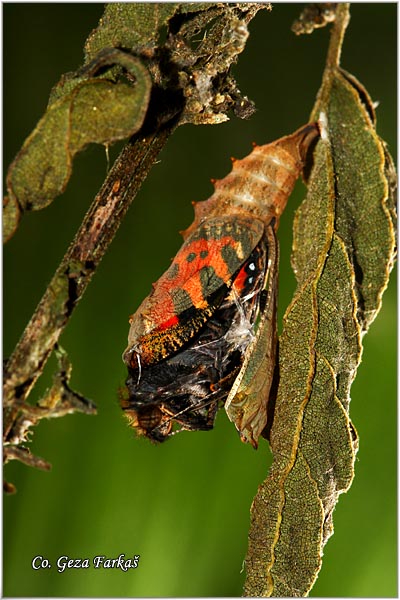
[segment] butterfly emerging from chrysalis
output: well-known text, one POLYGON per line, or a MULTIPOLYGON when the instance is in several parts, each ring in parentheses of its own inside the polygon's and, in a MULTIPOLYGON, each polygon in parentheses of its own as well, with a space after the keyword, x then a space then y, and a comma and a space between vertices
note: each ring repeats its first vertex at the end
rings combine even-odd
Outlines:
POLYGON ((257 448, 259 438, 267 424, 267 408, 274 372, 277 340, 276 318, 278 260, 279 249, 276 234, 280 218, 297 179, 304 168, 310 148, 319 136, 318 124, 308 124, 290 135, 263 146, 255 146, 250 155, 240 160, 233 159, 233 169, 224 179, 214 182, 215 190, 210 199, 195 204, 195 219, 191 226, 183 232, 184 242, 168 269, 153 286, 152 290, 131 318, 128 345, 122 357, 129 370, 126 389, 121 405, 132 426, 153 441, 160 442, 180 430, 207 430, 212 429, 218 408, 223 404, 229 418, 235 425, 242 439, 257 448))

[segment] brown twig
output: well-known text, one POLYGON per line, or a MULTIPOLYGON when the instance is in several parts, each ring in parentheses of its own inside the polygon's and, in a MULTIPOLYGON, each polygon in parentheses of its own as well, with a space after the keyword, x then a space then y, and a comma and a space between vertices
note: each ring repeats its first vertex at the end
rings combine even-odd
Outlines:
POLYGON ((174 126, 170 124, 145 136, 138 134, 125 146, 110 171, 101 189, 95 198, 81 226, 52 279, 6 366, 4 376, 4 430, 3 439, 6 444, 12 439, 14 444, 25 439, 14 428, 26 399, 42 371, 57 341, 85 290, 139 189, 172 131, 174 126))

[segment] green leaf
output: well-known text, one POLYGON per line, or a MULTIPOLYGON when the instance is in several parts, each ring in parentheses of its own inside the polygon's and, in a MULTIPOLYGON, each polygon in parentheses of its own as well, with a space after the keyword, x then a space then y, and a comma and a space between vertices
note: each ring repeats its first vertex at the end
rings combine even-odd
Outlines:
POLYGON ((78 77, 63 82, 62 92, 58 91, 58 99, 53 99, 47 111, 25 142, 21 150, 11 165, 7 177, 7 183, 11 203, 17 203, 23 210, 40 209, 46 206, 63 191, 70 177, 74 155, 90 143, 106 144, 130 136, 141 127, 145 116, 150 94, 151 80, 146 68, 137 59, 117 50, 112 50, 98 56, 97 67, 117 62, 126 68, 135 80, 134 86, 122 82, 116 83, 103 79, 78 77))
POLYGON ((146 45, 157 43, 161 27, 165 25, 170 17, 174 15, 179 9, 179 3, 122 3, 116 2, 107 4, 99 25, 90 35, 85 45, 86 61, 94 58, 98 52, 104 48, 111 47, 131 49, 146 45))
POLYGON ((375 317, 380 304, 382 294, 387 285, 388 271, 392 265, 395 240, 391 214, 392 199, 389 194, 387 177, 385 171, 385 149, 374 128, 362 99, 367 97, 367 107, 372 104, 365 92, 360 97, 360 83, 356 88, 343 71, 338 70, 332 78, 331 92, 328 108, 328 125, 332 143, 332 150, 337 188, 336 229, 343 240, 354 268, 357 285, 359 319, 362 323, 363 330, 366 330, 375 317))
POLYGON ((7 196, 3 200, 3 242, 7 241, 13 235, 17 228, 21 216, 21 212, 18 204, 15 198, 7 196))
MULTIPOLYGON (((316 147, 307 196, 296 216, 292 259, 298 285, 294 298, 285 315, 279 355, 280 380, 270 440, 274 460, 269 476, 260 487, 253 504, 247 563, 246 596, 306 596, 316 579, 322 563, 323 546, 333 531, 332 514, 339 495, 349 489, 353 478, 355 457, 358 447, 357 433, 349 418, 350 387, 361 359, 363 335, 379 310, 395 255, 395 176, 391 160, 383 143, 376 134, 372 104, 365 89, 353 78, 331 62, 331 52, 313 116, 320 119, 321 138, 316 147)), ((337 28, 333 39, 344 34, 337 28)))

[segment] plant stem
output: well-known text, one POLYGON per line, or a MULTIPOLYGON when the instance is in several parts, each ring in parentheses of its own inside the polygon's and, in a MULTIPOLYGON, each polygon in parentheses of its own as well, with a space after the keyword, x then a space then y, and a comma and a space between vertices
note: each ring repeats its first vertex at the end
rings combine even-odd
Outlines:
POLYGON ((12 430, 19 412, 41 373, 54 347, 107 249, 118 229, 130 205, 175 126, 170 124, 145 136, 137 135, 126 144, 110 171, 101 189, 95 198, 74 239, 61 262, 6 366, 3 380, 4 414, 4 441, 18 440, 18 432, 12 430))
POLYGON ((337 6, 336 13, 336 17, 331 32, 331 37, 327 56, 326 65, 331 68, 335 68, 339 66, 343 42, 346 29, 350 20, 350 7, 349 3, 341 3, 337 6))

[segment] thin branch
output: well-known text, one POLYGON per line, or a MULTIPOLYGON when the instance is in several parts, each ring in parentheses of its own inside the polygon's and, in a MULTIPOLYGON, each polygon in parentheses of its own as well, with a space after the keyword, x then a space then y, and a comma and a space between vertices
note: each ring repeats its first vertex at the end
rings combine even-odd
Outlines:
POLYGON ((336 10, 336 17, 331 32, 331 37, 326 61, 326 65, 331 68, 339 67, 343 42, 346 30, 350 20, 350 14, 349 3, 340 3, 336 10))
POLYGON ((115 162, 106 179, 85 217, 83 222, 67 252, 61 262, 5 368, 4 379, 4 442, 11 440, 18 444, 18 432, 13 431, 19 412, 41 373, 53 349, 107 249, 118 229, 129 207, 175 126, 170 124, 148 135, 137 135, 126 145, 115 162))

